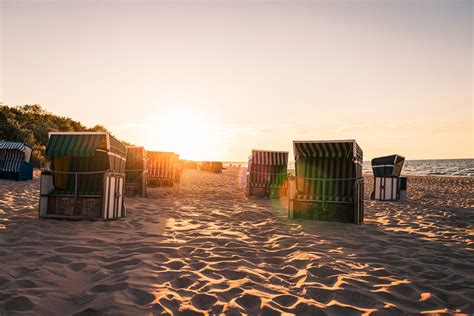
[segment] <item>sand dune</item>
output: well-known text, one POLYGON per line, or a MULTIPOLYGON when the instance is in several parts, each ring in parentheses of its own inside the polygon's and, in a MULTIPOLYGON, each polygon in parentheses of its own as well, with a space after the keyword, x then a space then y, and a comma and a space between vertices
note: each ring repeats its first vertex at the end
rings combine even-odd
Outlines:
POLYGON ((403 204, 391 202, 375 202, 368 200, 372 179, 366 178, 366 223, 362 226, 286 219, 286 211, 279 201, 247 199, 237 184, 237 175, 230 171, 220 174, 186 170, 179 187, 151 189, 148 198, 127 199, 128 218, 110 222, 78 222, 37 219, 38 180, 26 183, 0 181, 0 314, 73 315, 127 314, 225 315, 252 314, 340 315, 454 312, 474 313, 474 234, 472 228, 474 220, 474 180, 465 178, 412 177, 409 181, 409 202, 403 204))

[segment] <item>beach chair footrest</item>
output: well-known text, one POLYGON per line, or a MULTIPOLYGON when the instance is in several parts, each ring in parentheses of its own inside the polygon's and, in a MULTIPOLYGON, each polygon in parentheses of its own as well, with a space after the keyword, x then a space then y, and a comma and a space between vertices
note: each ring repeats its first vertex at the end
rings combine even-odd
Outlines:
POLYGON ((103 201, 102 197, 79 197, 75 198, 70 196, 49 196, 48 201, 48 208, 46 216, 66 216, 80 218, 102 218, 102 205, 103 201))
POLYGON ((354 205, 351 203, 340 203, 336 202, 328 203, 323 203, 319 201, 295 200, 294 202, 293 217, 295 218, 337 222, 353 223, 355 219, 354 210, 354 205))

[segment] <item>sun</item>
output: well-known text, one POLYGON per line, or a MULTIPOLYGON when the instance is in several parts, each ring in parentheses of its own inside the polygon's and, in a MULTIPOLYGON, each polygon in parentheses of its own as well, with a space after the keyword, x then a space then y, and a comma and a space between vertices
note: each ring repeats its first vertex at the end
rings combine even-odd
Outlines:
POLYGON ((177 108, 155 116, 148 125, 145 145, 151 150, 164 151, 172 151, 178 153, 182 159, 199 160, 212 160, 212 157, 217 157, 220 140, 219 137, 219 126, 202 113, 192 108, 177 108))

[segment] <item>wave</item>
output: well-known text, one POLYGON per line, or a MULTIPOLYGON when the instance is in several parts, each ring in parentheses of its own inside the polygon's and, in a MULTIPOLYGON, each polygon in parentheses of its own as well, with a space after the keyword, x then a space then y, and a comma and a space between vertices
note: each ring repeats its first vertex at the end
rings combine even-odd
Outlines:
MULTIPOLYGON (((474 177, 474 159, 444 159, 440 160, 406 160, 402 171, 402 175, 422 175, 453 176, 474 177)), ((372 170, 370 161, 365 161, 363 165, 363 172, 371 174, 372 170)), ((239 165, 243 167, 247 167, 247 162, 233 162, 232 165, 239 165)), ((288 165, 288 169, 292 170, 295 168, 292 160, 288 165)), ((229 167, 230 163, 225 165, 229 167)))

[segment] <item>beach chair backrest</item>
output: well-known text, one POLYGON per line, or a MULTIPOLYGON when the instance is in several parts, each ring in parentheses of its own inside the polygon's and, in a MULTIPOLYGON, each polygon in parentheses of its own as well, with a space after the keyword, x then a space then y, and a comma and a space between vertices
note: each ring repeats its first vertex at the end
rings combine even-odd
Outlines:
POLYGON ((352 202, 354 195, 354 184, 357 179, 362 177, 362 151, 354 140, 344 140, 340 141, 294 141, 296 184, 298 194, 302 199, 315 200, 322 200, 338 202, 352 202))

